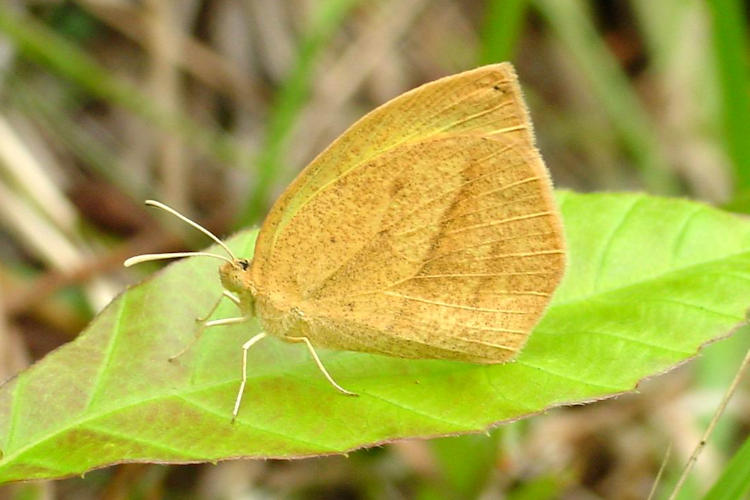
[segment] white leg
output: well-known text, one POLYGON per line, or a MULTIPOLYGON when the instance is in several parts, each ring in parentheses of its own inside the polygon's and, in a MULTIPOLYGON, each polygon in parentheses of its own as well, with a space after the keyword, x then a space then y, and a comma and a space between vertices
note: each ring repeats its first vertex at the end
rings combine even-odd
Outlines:
POLYGON ((204 317, 200 318, 196 318, 196 321, 202 323, 209 319, 216 310, 223 299, 226 298, 230 299, 233 303, 239 307, 240 303, 239 299, 233 294, 227 290, 223 290, 221 296, 217 300, 209 311, 204 317))
MULTIPOLYGON (((201 323, 202 324, 191 341, 180 351, 167 359, 171 362, 185 353, 198 341, 202 334, 204 329, 208 327, 217 326, 224 324, 233 324, 242 322, 237 320, 241 318, 229 318, 220 320, 208 321, 206 320, 211 317, 218 307, 224 297, 229 299, 238 306, 240 303, 238 298, 233 294, 227 290, 223 290, 222 294, 209 311, 203 318, 196 318, 196 322, 201 323)), ((242 318, 244 320, 247 318, 242 318)))
POLYGON ((232 301, 235 305, 239 306, 240 304, 240 300, 234 293, 230 292, 227 290, 223 290, 222 295, 232 301))
POLYGON ((227 318, 205 322, 198 330, 192 340, 179 352, 168 359, 170 362, 187 352, 198 340, 201 336, 205 328, 217 326, 236 324, 242 323, 248 321, 249 317, 244 316, 240 317, 227 318))
POLYGON ((225 325, 237 324, 245 322, 249 320, 250 318, 246 316, 236 317, 219 319, 206 322, 204 326, 206 328, 225 325))
POLYGON ((203 332, 203 328, 200 328, 196 333, 191 341, 182 349, 176 354, 169 357, 168 360, 170 362, 174 361, 177 358, 181 356, 191 348, 198 340, 203 332))
POLYGON ((232 415, 232 424, 237 417, 247 378, 247 353, 249 348, 254 344, 268 335, 262 331, 243 344, 242 380, 236 399, 232 415))
POLYGON ((285 337, 285 340, 296 342, 304 342, 317 365, 328 381, 338 390, 344 394, 351 396, 358 396, 358 394, 349 391, 343 388, 338 384, 334 380, 323 365, 310 341, 307 337, 285 337))

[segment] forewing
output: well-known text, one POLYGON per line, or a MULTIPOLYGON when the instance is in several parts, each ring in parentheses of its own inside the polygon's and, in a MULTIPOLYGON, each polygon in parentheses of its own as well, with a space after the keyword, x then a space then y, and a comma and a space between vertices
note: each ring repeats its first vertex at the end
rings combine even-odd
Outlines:
POLYGON ((303 171, 271 211, 258 240, 252 274, 257 288, 278 303, 292 304, 341 334, 324 342, 328 346, 418 357, 449 357, 479 361, 500 361, 514 355, 543 311, 561 275, 564 265, 562 233, 547 173, 533 145, 530 125, 511 66, 502 63, 435 81, 391 101, 359 121, 303 171), (356 338, 357 330, 369 338, 356 338))

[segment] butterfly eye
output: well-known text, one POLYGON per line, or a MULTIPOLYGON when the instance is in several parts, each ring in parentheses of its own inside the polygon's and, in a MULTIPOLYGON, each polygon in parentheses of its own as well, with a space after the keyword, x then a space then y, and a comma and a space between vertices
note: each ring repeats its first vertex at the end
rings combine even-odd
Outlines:
POLYGON ((246 271, 249 267, 249 261, 246 259, 241 259, 237 261, 241 267, 243 271, 246 271))

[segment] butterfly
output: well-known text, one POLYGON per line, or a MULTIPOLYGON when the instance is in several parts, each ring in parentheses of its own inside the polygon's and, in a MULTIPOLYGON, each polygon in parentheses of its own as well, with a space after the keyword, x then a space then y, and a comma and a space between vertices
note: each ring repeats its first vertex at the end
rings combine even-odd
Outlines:
POLYGON ((193 255, 207 255, 224 260, 219 271, 224 296, 236 304, 240 313, 235 317, 205 321, 206 328, 258 320, 263 330, 243 344, 243 377, 232 413, 237 417, 247 377, 247 351, 254 344, 267 336, 305 344, 324 376, 342 393, 356 395, 337 384, 318 358, 315 348, 358 351, 399 357, 443 359, 479 363, 503 363, 517 355, 546 308, 563 275, 566 261, 563 229, 549 174, 535 145, 531 121, 512 64, 500 62, 432 81, 392 99, 360 119, 324 150, 298 176, 274 204, 260 230, 252 259, 237 257, 217 237, 161 202, 147 202, 170 212, 209 235, 223 247, 229 257, 201 252, 141 255, 127 260, 126 266, 142 261, 193 255))

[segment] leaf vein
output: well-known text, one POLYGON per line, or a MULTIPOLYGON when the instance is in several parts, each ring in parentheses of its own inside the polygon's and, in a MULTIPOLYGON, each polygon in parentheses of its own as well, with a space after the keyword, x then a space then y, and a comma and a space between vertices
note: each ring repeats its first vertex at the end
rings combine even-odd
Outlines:
POLYGON ((690 354, 690 351, 685 351, 657 344, 633 337, 626 336, 618 333, 594 330, 584 331, 579 333, 590 334, 605 336, 642 345, 648 347, 680 354, 690 354))
POLYGON ((678 230, 674 240, 671 254, 672 258, 671 264, 673 264, 684 242, 689 226, 692 222, 697 214, 704 212, 704 207, 700 206, 697 206, 684 218, 678 230))
MULTIPOLYGON (((613 294, 633 288, 637 288, 651 283, 657 282, 674 274, 678 274, 692 270, 696 270, 702 266, 714 264, 728 259, 739 258, 750 260, 750 251, 746 251, 727 255, 715 259, 711 259, 699 262, 676 269, 672 269, 634 283, 629 283, 614 287, 605 291, 601 291, 566 301, 555 302, 550 305, 554 308, 565 306, 569 306, 595 299, 597 296, 613 294)), ((730 276, 745 280, 750 282, 750 276, 743 275, 739 275, 729 272, 716 273, 722 276, 730 276)))
POLYGON ((184 450, 158 442, 152 441, 129 434, 118 432, 114 429, 98 425, 92 422, 87 426, 80 426, 83 428, 87 428, 99 433, 125 440, 147 445, 147 446, 174 453, 184 458, 194 458, 184 450))
POLYGON ((92 404, 96 399, 101 389, 102 381, 107 370, 111 363, 114 350, 122 331, 121 325, 123 315, 129 301, 129 294, 124 294, 122 301, 119 303, 117 313, 114 322, 114 330, 107 345, 105 356, 100 363, 95 377, 92 383, 88 398, 84 409, 86 410, 90 408, 92 404))
POLYGON ((623 213, 620 220, 611 232, 602 249, 596 270, 595 280, 593 288, 593 292, 598 292, 600 288, 601 280, 608 257, 617 234, 622 228, 635 209, 644 199, 643 197, 637 197, 623 213))
MULTIPOLYGON (((628 301, 629 302, 660 302, 669 303, 682 306, 688 308, 697 309, 701 311, 731 319, 737 321, 741 321, 744 317, 737 315, 731 315, 702 305, 690 303, 679 300, 664 298, 656 298, 651 297, 647 298, 639 298, 638 300, 628 301)), ((621 301, 621 303, 628 303, 625 301, 621 301)))
POLYGON ((598 387, 610 391, 614 390, 618 391, 622 390, 620 387, 612 386, 593 382, 564 373, 559 372, 525 361, 522 359, 518 359, 514 362, 518 365, 520 365, 535 369, 553 376, 592 387, 598 387))
MULTIPOLYGON (((269 429, 269 428, 259 426, 255 421, 251 423, 246 420, 242 420, 241 412, 237 419, 237 421, 258 431, 273 435, 311 447, 331 451, 336 451, 331 448, 318 442, 314 442, 301 439, 293 435, 269 429)), ((176 395, 176 397, 192 406, 216 417, 220 420, 229 421, 229 413, 225 414, 205 405, 201 404, 196 400, 180 395, 176 395)), ((292 375, 287 373, 290 377, 292 375)))

